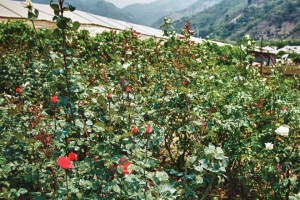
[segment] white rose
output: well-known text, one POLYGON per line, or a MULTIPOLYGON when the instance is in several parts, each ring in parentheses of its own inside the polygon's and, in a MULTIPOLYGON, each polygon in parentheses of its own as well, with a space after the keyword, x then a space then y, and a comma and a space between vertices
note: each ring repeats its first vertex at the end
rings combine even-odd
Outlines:
POLYGON ((265 146, 267 150, 272 150, 274 145, 271 143, 265 143, 265 146))
POLYGON ((25 2, 27 8, 31 8, 32 7, 32 3, 31 0, 26 0, 26 4, 25 2))
POLYGON ((276 133, 281 136, 288 137, 289 129, 288 127, 281 126, 275 130, 275 134, 276 133))

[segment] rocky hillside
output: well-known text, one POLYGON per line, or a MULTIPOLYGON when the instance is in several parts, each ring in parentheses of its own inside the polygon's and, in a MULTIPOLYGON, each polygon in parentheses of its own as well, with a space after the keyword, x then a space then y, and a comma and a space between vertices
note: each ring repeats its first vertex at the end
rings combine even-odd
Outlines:
POLYGON ((159 28, 160 26, 163 22, 164 17, 172 18, 171 19, 172 21, 188 18, 201 12, 218 3, 222 1, 223 0, 198 0, 198 1, 191 5, 187 8, 180 10, 176 12, 171 13, 163 17, 153 24, 154 27, 159 28))
POLYGON ((131 14, 132 15, 138 20, 142 22, 142 24, 150 26, 161 18, 170 14, 184 9, 188 7, 194 3, 198 1, 196 0, 158 0, 156 1, 151 3, 141 4, 134 4, 124 7, 123 10, 124 11, 131 14))
MULTIPOLYGON (((192 24, 192 28, 196 30, 195 35, 196 36, 204 38, 208 36, 215 39, 222 39, 237 40, 247 34, 256 39, 258 39, 262 36, 266 39, 285 39, 300 38, 300 0, 278 0, 274 1, 266 0, 224 0, 211 7, 188 18, 188 19, 192 24)), ((174 22, 174 25, 178 31, 183 27, 187 19, 182 19, 174 22)))

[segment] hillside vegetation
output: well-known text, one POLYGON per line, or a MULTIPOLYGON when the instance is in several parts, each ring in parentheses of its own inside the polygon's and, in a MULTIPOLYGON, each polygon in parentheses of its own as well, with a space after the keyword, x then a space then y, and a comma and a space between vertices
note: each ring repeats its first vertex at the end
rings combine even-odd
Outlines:
POLYGON ((208 8, 222 1, 223 0, 198 0, 198 1, 191 5, 189 7, 167 15, 161 18, 152 25, 153 26, 157 28, 159 28, 164 22, 164 17, 172 18, 170 19, 174 21, 176 20, 179 20, 183 18, 190 17, 198 13, 203 11, 208 8))
MULTIPOLYGON (((284 39, 299 38, 300 34, 300 24, 299 20, 300 16, 300 1, 296 0, 292 0, 288 1, 284 0, 271 1, 261 0, 254 0, 250 1, 242 0, 230 0, 232 1, 223 0, 223 1, 200 13, 188 18, 196 32, 195 36, 199 36, 203 38, 208 36, 217 39, 224 39, 237 40, 241 38, 246 34, 250 34, 253 38, 258 39, 262 36, 268 39, 284 39)), ((174 25, 179 32, 181 28, 185 24, 187 19, 186 18, 175 22, 174 25)))

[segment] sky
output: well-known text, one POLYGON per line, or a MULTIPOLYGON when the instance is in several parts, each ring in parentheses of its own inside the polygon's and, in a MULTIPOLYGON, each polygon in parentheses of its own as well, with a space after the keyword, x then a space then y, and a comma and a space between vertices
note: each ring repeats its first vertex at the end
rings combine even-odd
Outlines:
POLYGON ((105 0, 112 3, 117 6, 117 7, 122 8, 128 5, 135 3, 147 3, 152 2, 157 0, 105 0))

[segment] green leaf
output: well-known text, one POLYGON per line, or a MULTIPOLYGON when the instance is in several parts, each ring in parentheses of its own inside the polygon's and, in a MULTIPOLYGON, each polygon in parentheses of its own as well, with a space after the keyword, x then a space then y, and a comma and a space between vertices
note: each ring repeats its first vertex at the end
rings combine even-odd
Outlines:
POLYGON ((39 14, 39 11, 36 9, 34 9, 34 13, 36 18, 38 18, 39 14))
POLYGON ((86 123, 86 125, 91 126, 93 125, 93 122, 91 120, 87 120, 86 123))
POLYGON ((72 12, 77 8, 73 6, 74 5, 69 4, 68 7, 71 12, 72 12))
POLYGON ((159 181, 166 181, 170 178, 169 177, 167 173, 163 171, 164 172, 157 172, 155 176, 156 176, 156 179, 157 177, 159 181))
POLYGON ((74 22, 73 23, 72 30, 75 31, 77 31, 79 29, 80 25, 81 24, 77 21, 76 21, 74 22))
POLYGON ((28 12, 28 19, 31 20, 35 20, 36 18, 35 14, 31 12, 28 12))
POLYGON ((203 172, 203 167, 199 166, 195 166, 194 168, 196 171, 203 172))
POLYGON ((182 93, 188 93, 189 92, 188 88, 182 86, 177 89, 182 93))
POLYGON ((18 196, 24 194, 25 194, 29 191, 28 190, 24 188, 20 188, 17 193, 18 196))
POLYGON ((94 124, 95 127, 101 131, 105 131, 105 124, 101 122, 98 122, 94 124))
POLYGON ((59 5, 56 3, 54 3, 50 2, 50 7, 55 11, 59 11, 59 5))
POLYGON ((67 27, 67 20, 64 18, 58 18, 57 22, 56 23, 57 27, 62 30, 66 29, 67 27))
POLYGON ((115 191, 116 193, 120 193, 121 191, 120 187, 118 185, 114 185, 112 188, 114 192, 115 191))
POLYGON ((212 130, 210 130, 207 134, 208 137, 212 137, 212 138, 216 137, 216 133, 212 130))

